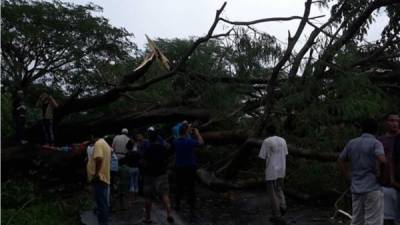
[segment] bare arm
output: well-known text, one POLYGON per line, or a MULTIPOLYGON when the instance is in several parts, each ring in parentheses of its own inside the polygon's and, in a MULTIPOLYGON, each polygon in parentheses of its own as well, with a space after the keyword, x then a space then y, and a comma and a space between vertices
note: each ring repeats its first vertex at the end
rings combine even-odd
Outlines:
POLYGON ((193 131, 194 131, 194 135, 199 144, 199 145, 203 145, 204 143, 204 141, 201 135, 200 134, 198 129, 196 128, 194 128, 193 131))
POLYGON ((381 179, 383 176, 383 172, 385 171, 386 161, 385 155, 381 154, 383 155, 377 155, 378 165, 379 171, 378 176, 378 180, 382 180, 381 179))
POLYGON ((49 98, 53 106, 56 108, 58 107, 58 104, 52 96, 49 96, 49 98))
POLYGON ((351 179, 351 175, 348 163, 342 159, 340 157, 337 162, 338 162, 339 167, 342 173, 346 178, 350 180, 351 179))

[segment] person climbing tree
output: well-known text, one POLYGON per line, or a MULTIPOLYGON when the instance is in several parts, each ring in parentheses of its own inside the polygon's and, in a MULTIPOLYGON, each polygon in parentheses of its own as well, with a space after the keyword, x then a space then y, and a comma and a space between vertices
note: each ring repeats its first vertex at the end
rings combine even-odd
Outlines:
POLYGON ((44 143, 53 145, 55 140, 54 133, 54 109, 58 107, 58 104, 52 96, 45 92, 40 95, 40 96, 36 106, 41 108, 42 114, 42 124, 44 143))

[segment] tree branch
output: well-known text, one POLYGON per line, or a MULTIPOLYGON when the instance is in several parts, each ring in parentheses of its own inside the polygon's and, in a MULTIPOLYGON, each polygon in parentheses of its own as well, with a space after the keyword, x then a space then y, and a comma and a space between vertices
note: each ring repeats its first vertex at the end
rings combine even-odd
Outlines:
POLYGON ((327 47, 317 62, 315 67, 314 74, 316 77, 320 78, 324 76, 327 64, 323 62, 331 62, 333 59, 337 51, 356 35, 357 32, 360 28, 368 19, 373 12, 381 7, 393 4, 399 4, 398 0, 375 0, 362 12, 360 16, 355 19, 350 25, 349 23, 347 30, 344 31, 343 35, 332 44, 327 47))
POLYGON ((301 21, 293 38, 289 35, 287 48, 284 54, 278 63, 273 69, 271 76, 270 81, 267 87, 267 94, 264 99, 265 105, 264 119, 260 124, 258 131, 258 135, 262 133, 266 125, 273 107, 275 95, 275 89, 277 82, 278 75, 282 68, 289 59, 291 55, 293 49, 303 31, 308 19, 311 9, 312 0, 307 0, 305 3, 305 7, 303 16, 301 21))
MULTIPOLYGON (((67 101, 66 101, 64 105, 58 108, 57 113, 57 119, 60 119, 64 116, 72 113, 81 111, 106 104, 116 100, 122 95, 120 94, 129 91, 136 91, 143 90, 154 84, 171 77, 177 73, 182 68, 189 57, 196 49, 201 43, 206 42, 213 37, 212 35, 220 19, 220 15, 225 7, 227 2, 224 2, 220 9, 216 13, 214 21, 210 28, 205 36, 198 38, 190 47, 179 61, 173 68, 172 70, 158 77, 152 79, 142 84, 136 85, 129 84, 138 80, 138 78, 144 75, 147 71, 150 65, 153 60, 148 61, 144 66, 140 66, 136 70, 129 74, 125 75, 118 87, 114 88, 103 94, 91 97, 67 101)), ((154 59, 154 55, 152 58, 154 59)))

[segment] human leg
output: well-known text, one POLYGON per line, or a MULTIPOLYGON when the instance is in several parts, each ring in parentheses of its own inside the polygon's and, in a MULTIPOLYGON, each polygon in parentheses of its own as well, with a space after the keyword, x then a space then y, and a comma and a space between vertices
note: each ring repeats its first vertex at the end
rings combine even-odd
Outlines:
POLYGON ((43 119, 41 122, 43 135, 43 140, 45 144, 49 144, 50 142, 50 134, 48 132, 48 121, 47 119, 43 119))
POLYGON ((196 169, 194 168, 189 168, 187 171, 186 177, 188 193, 190 209, 192 214, 193 214, 195 209, 196 203, 195 183, 196 179, 196 169))
POLYGON ((278 187, 277 180, 270 180, 268 181, 267 182, 267 191, 270 201, 271 201, 272 217, 281 217, 279 208, 280 206, 280 202, 278 192, 278 187))
POLYGON ((176 168, 176 183, 177 187, 175 197, 176 198, 175 201, 176 206, 175 207, 176 210, 180 210, 180 205, 184 190, 185 184, 184 169, 182 168, 176 168))
POLYGON ((145 202, 145 217, 144 222, 147 223, 151 223, 151 215, 152 203, 150 198, 146 197, 145 202))
POLYGON ((108 215, 109 211, 108 198, 108 184, 107 184, 100 181, 94 184, 93 183, 97 207, 97 215, 99 223, 99 225, 107 225, 108 223, 108 215))
POLYGON ((352 197, 352 220, 351 225, 364 225, 364 214, 365 214, 364 210, 365 198, 365 194, 354 194, 353 192, 352 197))
POLYGON ((366 194, 365 195, 365 202, 364 206, 365 216, 365 225, 382 225, 383 223, 384 208, 383 207, 383 192, 380 190, 376 191, 373 191, 366 194))
POLYGON ((52 119, 49 119, 48 122, 48 127, 49 139, 51 144, 54 144, 55 140, 54 133, 54 124, 52 119))
POLYGON ((277 187, 278 191, 279 207, 281 216, 283 216, 286 212, 287 210, 287 206, 285 197, 284 192, 284 180, 283 178, 279 178, 278 180, 277 178, 277 187))

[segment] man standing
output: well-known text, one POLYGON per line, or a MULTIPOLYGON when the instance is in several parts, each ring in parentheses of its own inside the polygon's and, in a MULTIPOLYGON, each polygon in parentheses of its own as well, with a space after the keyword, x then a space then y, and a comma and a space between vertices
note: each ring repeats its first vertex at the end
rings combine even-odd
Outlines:
POLYGON ((400 132, 399 132, 396 137, 394 145, 393 156, 392 163, 393 161, 393 165, 392 172, 393 170, 392 176, 393 174, 392 180, 392 184, 396 191, 397 197, 396 195, 397 201, 397 214, 395 220, 395 225, 400 225, 400 132))
POLYGON ((191 216, 194 217, 195 201, 195 192, 194 188, 196 175, 197 165, 195 150, 195 148, 205 143, 197 128, 193 128, 187 124, 183 124, 180 128, 179 133, 180 137, 173 141, 173 147, 175 151, 176 155, 176 176, 177 182, 176 205, 176 209, 179 210, 180 208, 180 203, 183 193, 186 189, 189 194, 189 201, 191 216), (193 133, 194 139, 188 137, 191 132, 193 133))
POLYGON ((42 109, 42 127, 44 135, 44 140, 45 144, 54 144, 54 139, 55 141, 54 134, 54 128, 53 124, 54 114, 54 109, 58 107, 58 105, 54 98, 46 93, 45 91, 44 93, 42 93, 36 105, 42 109))
POLYGON ((272 125, 267 127, 267 133, 269 137, 264 140, 259 153, 259 158, 260 158, 266 161, 266 168, 265 175, 267 186, 268 194, 270 198, 272 205, 272 217, 270 218, 271 222, 279 224, 287 224, 283 218, 287 208, 286 203, 285 196, 283 191, 283 187, 286 168, 286 157, 288 153, 288 150, 286 142, 283 138, 276 135, 276 127, 272 125))
POLYGON ((123 128, 120 135, 116 135, 113 140, 112 145, 112 147, 115 151, 117 155, 118 159, 120 159, 124 157, 126 155, 127 151, 126 145, 130 139, 127 135, 128 135, 128 130, 127 128, 123 128))
POLYGON ((383 187, 384 199, 384 219, 387 220, 395 221, 396 218, 399 217, 400 211, 397 207, 397 200, 396 191, 392 182, 394 175, 394 151, 396 135, 398 134, 399 130, 399 123, 400 119, 398 113, 390 113, 385 116, 385 134, 378 138, 379 141, 381 141, 384 147, 385 155, 387 163, 383 172, 382 173, 382 179, 381 183, 383 187))
POLYGON ((23 98, 23 92, 22 90, 18 90, 13 100, 12 105, 13 106, 12 111, 15 128, 15 132, 17 141, 21 144, 25 144, 26 143, 25 136, 26 108, 23 98))
POLYGON ((108 225, 108 214, 109 208, 108 197, 108 193, 110 182, 110 169, 111 153, 111 149, 105 140, 101 138, 95 142, 94 147, 93 153, 88 162, 87 167, 88 180, 93 186, 95 200, 97 204, 98 209, 97 214, 99 225, 108 225))
POLYGON ((360 137, 350 140, 339 156, 338 161, 341 170, 345 176, 351 180, 352 202, 352 225, 383 225, 383 193, 380 185, 378 181, 380 176, 380 170, 384 167, 386 160, 382 143, 377 140, 373 134, 377 132, 377 124, 375 120, 371 119, 367 119, 362 122, 361 126, 363 134, 360 137))
POLYGON ((169 186, 167 170, 168 160, 168 154, 165 143, 162 141, 160 141, 160 137, 153 128, 152 132, 149 132, 149 143, 148 147, 144 150, 143 157, 144 188, 145 200, 145 218, 144 222, 147 223, 151 222, 151 217, 152 199, 157 196, 161 197, 166 209, 166 218, 169 223, 175 222, 171 214, 171 203, 169 195, 169 186))

